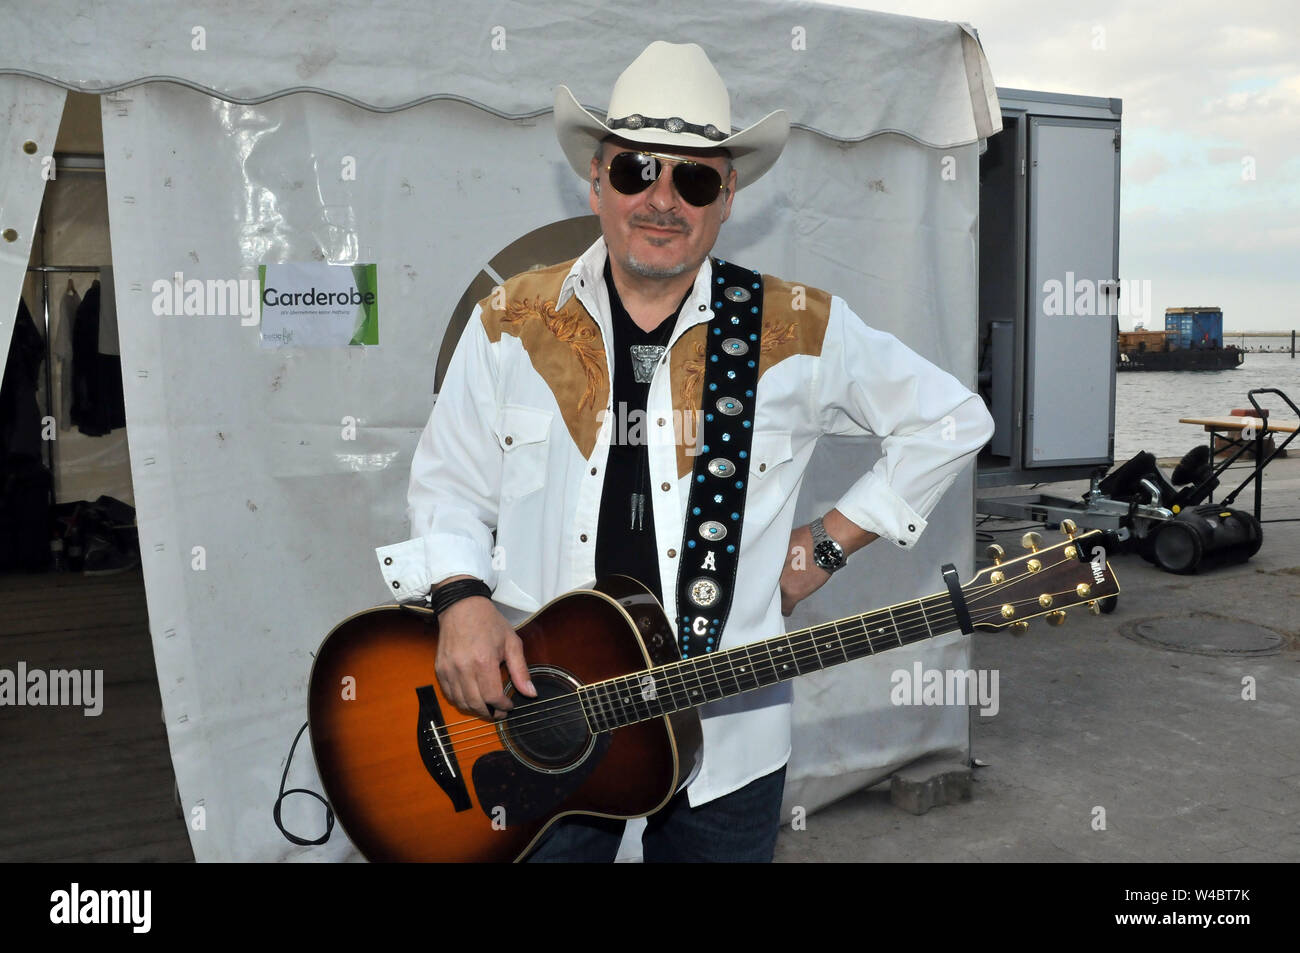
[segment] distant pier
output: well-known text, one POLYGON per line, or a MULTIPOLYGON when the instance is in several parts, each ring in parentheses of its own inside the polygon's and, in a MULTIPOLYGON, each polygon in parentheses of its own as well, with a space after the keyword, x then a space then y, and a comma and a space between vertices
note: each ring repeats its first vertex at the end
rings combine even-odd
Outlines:
POLYGON ((1225 331, 1223 337, 1225 344, 1234 344, 1244 351, 1262 353, 1293 353, 1296 344, 1294 331, 1225 331))

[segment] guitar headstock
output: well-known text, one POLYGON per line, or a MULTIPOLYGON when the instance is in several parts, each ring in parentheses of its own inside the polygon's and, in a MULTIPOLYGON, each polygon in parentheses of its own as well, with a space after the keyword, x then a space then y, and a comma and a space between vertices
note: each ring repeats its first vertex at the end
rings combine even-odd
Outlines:
POLYGON ((1077 526, 1069 519, 1061 521, 1061 529, 1068 540, 1048 548, 1042 548, 1040 534, 1029 532, 1021 539, 1029 554, 1008 561, 1000 545, 988 547, 996 564, 979 572, 972 581, 962 587, 973 628, 990 630, 1008 628, 1015 632, 1023 632, 1031 618, 1046 616, 1049 624, 1059 625, 1065 620, 1065 609, 1086 604, 1094 614, 1100 611, 1099 600, 1117 594, 1120 589, 1102 546, 1103 532, 1096 530, 1077 535, 1077 526))

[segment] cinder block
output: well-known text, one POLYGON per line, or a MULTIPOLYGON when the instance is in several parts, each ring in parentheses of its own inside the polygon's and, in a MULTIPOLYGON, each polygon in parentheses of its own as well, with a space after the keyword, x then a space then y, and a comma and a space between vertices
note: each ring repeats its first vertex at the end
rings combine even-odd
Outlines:
POLYGON ((916 815, 924 814, 933 807, 952 804, 962 800, 970 800, 972 791, 972 770, 968 765, 958 760, 946 759, 923 759, 900 770, 892 776, 890 785, 891 801, 896 807, 916 815))

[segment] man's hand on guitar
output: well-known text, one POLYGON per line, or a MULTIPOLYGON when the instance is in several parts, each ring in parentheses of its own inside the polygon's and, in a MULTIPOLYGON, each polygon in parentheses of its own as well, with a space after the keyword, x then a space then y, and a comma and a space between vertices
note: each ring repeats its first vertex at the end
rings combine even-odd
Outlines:
POLYGON ((504 693, 500 667, 504 661, 511 681, 523 695, 535 696, 536 692, 529 676, 521 639, 489 599, 474 595, 454 603, 439 615, 439 641, 436 666, 436 674, 445 697, 460 709, 486 719, 493 717, 502 718, 513 706, 504 693))

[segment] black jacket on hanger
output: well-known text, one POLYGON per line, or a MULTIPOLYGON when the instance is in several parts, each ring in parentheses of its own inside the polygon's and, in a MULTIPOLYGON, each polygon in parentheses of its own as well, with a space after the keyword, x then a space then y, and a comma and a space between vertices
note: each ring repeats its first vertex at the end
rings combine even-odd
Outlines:
POLYGON ((45 357, 45 341, 21 298, 0 389, 0 571, 40 571, 48 565, 50 557, 50 530, 49 513, 51 477, 42 460, 41 417, 36 394, 41 381, 41 364, 45 357))
POLYGON ((0 391, 0 462, 6 462, 15 457, 29 457, 38 461, 42 458, 41 423, 37 392, 40 382, 41 365, 45 356, 45 341, 21 297, 0 391))
POLYGON ((104 435, 115 428, 125 426, 125 417, 120 356, 99 354, 100 307, 101 299, 100 283, 97 279, 86 293, 77 311, 73 332, 73 391, 72 420, 83 434, 94 436, 104 435))

